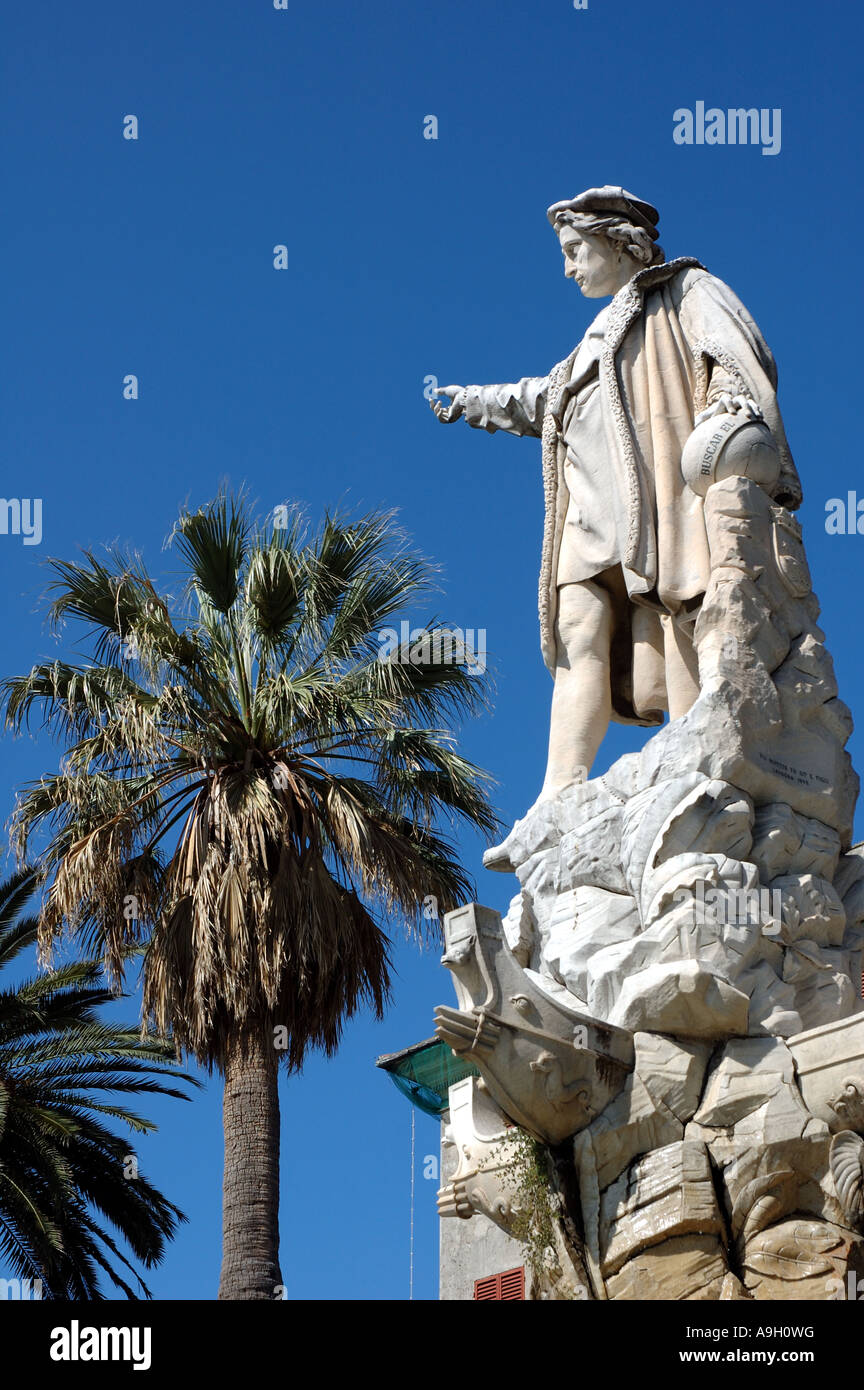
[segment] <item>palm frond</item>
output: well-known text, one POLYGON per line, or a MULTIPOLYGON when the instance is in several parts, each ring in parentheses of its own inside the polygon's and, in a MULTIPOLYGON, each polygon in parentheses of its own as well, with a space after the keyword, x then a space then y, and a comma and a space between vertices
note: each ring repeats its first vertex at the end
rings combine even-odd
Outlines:
MULTIPOLYGON (((182 606, 159 592, 138 557, 115 551, 52 563, 54 621, 77 619, 88 627, 94 662, 44 664, 2 686, 7 724, 22 731, 36 715, 64 745, 60 764, 23 790, 13 817, 14 842, 21 857, 38 841, 46 877, 39 917, 39 944, 46 961, 55 942, 70 933, 107 968, 113 988, 121 987, 130 950, 141 949, 145 1018, 208 1066, 222 1067, 232 1040, 288 1029, 283 1056, 288 1068, 300 1066, 310 1047, 336 1048, 345 1020, 362 1007, 382 1011, 390 991, 390 934, 403 922, 421 932, 437 929, 423 905, 432 899, 443 912, 472 892, 453 838, 457 824, 491 836, 498 825, 488 803, 489 780, 456 747, 457 722, 484 712, 490 683, 466 664, 466 655, 441 619, 429 619, 407 651, 390 640, 405 613, 438 586, 436 567, 414 552, 390 513, 329 513, 313 531, 296 507, 257 525, 246 500, 223 491, 208 505, 182 513, 170 537, 187 570, 182 606)), ((59 1032, 51 993, 33 988, 27 1005, 46 1018, 38 1046, 49 1047, 59 1032)), ((43 1064, 69 1085, 75 1068, 45 1054, 43 1064)), ((95 980, 68 977, 59 993, 89 990, 95 980)))
MULTIPOLYGON (((176 1066, 175 1050, 162 1039, 141 1036, 140 1028, 100 1021, 99 1010, 113 996, 98 983, 101 971, 96 961, 78 961, 0 991, 0 1258, 18 1277, 42 1280, 45 1298, 103 1298, 100 1272, 129 1297, 149 1293, 108 1226, 146 1268, 159 1261, 183 1214, 139 1173, 129 1182, 125 1172, 130 1144, 104 1122, 119 1122, 133 1134, 149 1134, 156 1126, 124 1103, 124 1097, 145 1094, 189 1099, 186 1084, 197 1084, 176 1066), (137 1289, 120 1274, 118 1264, 135 1274, 137 1289)), ((19 916, 37 890, 41 876, 37 869, 24 868, 0 884, 0 967, 36 937, 35 922, 19 916)))

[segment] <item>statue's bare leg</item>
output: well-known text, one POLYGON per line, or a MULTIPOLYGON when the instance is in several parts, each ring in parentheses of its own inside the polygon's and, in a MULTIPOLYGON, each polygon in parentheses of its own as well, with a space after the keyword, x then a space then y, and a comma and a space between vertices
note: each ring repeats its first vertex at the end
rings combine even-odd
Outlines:
POLYGON ((572 783, 585 780, 607 729, 611 714, 610 650, 613 619, 613 604, 609 592, 593 581, 565 584, 559 588, 556 630, 557 654, 551 714, 548 763, 540 800, 548 799, 572 783))
POLYGON ((689 636, 672 619, 667 613, 662 618, 669 718, 674 719, 686 714, 695 701, 699 693, 698 664, 695 648, 689 636))

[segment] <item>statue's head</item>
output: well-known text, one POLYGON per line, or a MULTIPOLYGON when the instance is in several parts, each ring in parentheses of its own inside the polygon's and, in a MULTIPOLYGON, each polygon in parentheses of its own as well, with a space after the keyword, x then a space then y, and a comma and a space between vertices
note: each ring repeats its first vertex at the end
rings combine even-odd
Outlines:
POLYGON ((565 276, 575 279, 585 297, 596 298, 615 293, 641 269, 664 262, 664 252, 657 243, 659 214, 654 207, 617 186, 589 189, 573 198, 553 204, 546 213, 558 236, 565 259, 565 276))

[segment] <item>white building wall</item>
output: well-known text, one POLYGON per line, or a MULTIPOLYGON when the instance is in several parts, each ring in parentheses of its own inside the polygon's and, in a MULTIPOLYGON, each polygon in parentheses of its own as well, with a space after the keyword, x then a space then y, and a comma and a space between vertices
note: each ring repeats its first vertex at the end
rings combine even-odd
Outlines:
MULTIPOLYGON (((482 1215, 476 1214, 469 1219, 447 1217, 440 1220, 439 1295, 440 1300, 473 1300, 475 1280, 524 1265, 523 1246, 482 1215)), ((441 1165, 441 1186, 449 1180, 457 1165, 456 1145, 444 1140, 446 1113, 442 1120, 441 1165)))

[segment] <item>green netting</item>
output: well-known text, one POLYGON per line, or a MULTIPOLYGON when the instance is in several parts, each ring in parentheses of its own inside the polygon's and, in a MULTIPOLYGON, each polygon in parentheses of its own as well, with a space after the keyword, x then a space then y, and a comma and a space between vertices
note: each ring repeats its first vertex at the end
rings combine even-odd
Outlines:
POLYGON ((458 1059, 447 1045, 437 1039, 432 1039, 399 1053, 379 1058, 376 1065, 387 1071, 397 1088, 414 1104, 426 1113, 438 1116, 448 1107, 448 1087, 470 1076, 480 1074, 472 1063, 458 1059))

